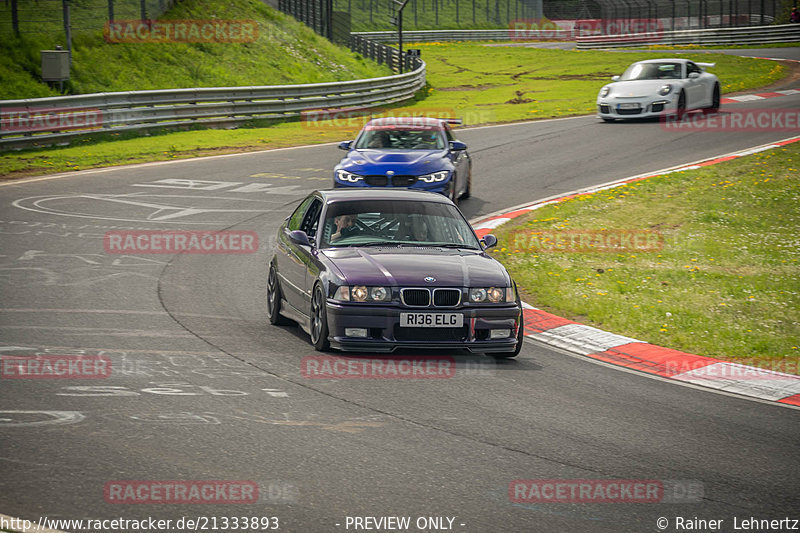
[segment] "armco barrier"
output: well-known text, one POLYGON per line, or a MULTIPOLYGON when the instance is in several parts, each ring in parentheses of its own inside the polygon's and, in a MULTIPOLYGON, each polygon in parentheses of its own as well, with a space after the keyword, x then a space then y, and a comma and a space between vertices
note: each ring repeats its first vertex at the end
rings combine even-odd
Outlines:
POLYGON ((779 25, 685 30, 675 31, 663 31, 648 33, 635 33, 620 35, 605 35, 585 36, 576 38, 578 49, 599 49, 638 46, 657 45, 687 45, 691 44, 704 45, 762 44, 777 43, 800 42, 800 24, 779 25))
POLYGON ((320 109, 349 107, 368 108, 386 105, 411 98, 425 83, 425 63, 414 57, 413 70, 407 73, 378 78, 339 82, 296 85, 176 89, 104 93, 57 97, 0 101, 0 150, 5 150, 65 143, 83 135, 199 125, 214 127, 234 127, 250 120, 298 117, 304 111, 320 109))
MULTIPOLYGON (((514 30, 506 28, 503 29, 465 30, 410 30, 403 31, 403 41, 408 42, 470 41, 499 40, 572 40, 572 32, 565 30, 538 30, 524 29, 514 30)), ((383 42, 393 42, 397 40, 397 31, 380 31, 378 32, 354 32, 353 35, 365 37, 372 41, 383 42)))

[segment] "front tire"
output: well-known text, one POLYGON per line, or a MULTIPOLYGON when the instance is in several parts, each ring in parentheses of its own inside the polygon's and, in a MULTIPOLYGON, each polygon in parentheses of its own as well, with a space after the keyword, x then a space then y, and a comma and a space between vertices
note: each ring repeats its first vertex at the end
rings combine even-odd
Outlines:
POLYGON ((326 351, 331 347, 328 338, 329 333, 327 320, 326 299, 320 284, 317 284, 314 290, 311 303, 310 329, 311 343, 317 351, 326 351))
POLYGON ((267 286, 267 314, 270 324, 278 326, 289 324, 289 320, 284 317, 280 314, 281 300, 281 291, 274 266, 270 264, 267 286))
POLYGON ((682 120, 686 113, 686 99, 685 92, 681 91, 678 100, 676 112, 676 116, 678 120, 682 120))
POLYGON ((470 198, 471 194, 471 184, 472 180, 471 167, 469 170, 469 174, 465 190, 461 195, 461 199, 466 199, 470 198))
POLYGON ((451 187, 449 192, 448 197, 455 205, 458 205, 458 202, 459 198, 457 192, 457 182, 455 176, 454 176, 452 181, 451 183, 451 187))

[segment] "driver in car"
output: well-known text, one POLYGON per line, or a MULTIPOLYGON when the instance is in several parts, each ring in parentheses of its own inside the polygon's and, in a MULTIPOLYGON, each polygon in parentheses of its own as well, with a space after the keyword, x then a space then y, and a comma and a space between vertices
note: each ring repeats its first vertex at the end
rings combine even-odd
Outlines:
POLYGON ((355 224, 357 218, 355 214, 348 214, 344 215, 341 215, 334 218, 334 222, 338 230, 332 234, 330 239, 332 242, 359 232, 359 230, 355 224))

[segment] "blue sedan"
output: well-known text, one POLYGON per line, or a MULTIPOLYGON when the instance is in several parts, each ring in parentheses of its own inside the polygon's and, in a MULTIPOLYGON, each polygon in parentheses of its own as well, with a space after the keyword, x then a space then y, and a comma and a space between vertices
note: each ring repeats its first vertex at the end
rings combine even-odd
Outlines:
POLYGON ((330 348, 352 351, 391 352, 398 348, 460 349, 512 358, 520 352, 523 340, 522 306, 516 287, 504 266, 484 251, 498 242, 491 234, 480 240, 456 206, 441 194, 403 190, 357 191, 351 190, 316 191, 305 198, 278 230, 276 252, 268 267, 267 292, 267 314, 272 324, 285 324, 290 318, 309 334, 313 346, 322 352, 330 348))
POLYGON ((405 188, 433 192, 445 195, 455 203, 461 198, 469 198, 471 190, 471 160, 465 144, 456 140, 450 125, 450 121, 442 119, 411 117, 387 117, 369 120, 355 140, 340 143, 339 148, 349 152, 334 169, 334 188, 405 188))

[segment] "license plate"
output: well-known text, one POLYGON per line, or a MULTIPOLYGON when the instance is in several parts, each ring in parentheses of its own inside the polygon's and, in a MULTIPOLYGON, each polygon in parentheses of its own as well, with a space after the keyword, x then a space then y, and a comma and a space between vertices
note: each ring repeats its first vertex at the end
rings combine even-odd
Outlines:
POLYGON ((619 110, 620 109, 639 109, 640 105, 637 103, 622 103, 618 105, 619 110))
POLYGON ((434 328, 438 327, 447 328, 458 328, 463 327, 463 314, 455 313, 400 313, 400 327, 429 327, 434 328))

